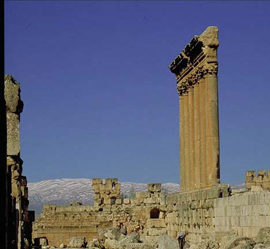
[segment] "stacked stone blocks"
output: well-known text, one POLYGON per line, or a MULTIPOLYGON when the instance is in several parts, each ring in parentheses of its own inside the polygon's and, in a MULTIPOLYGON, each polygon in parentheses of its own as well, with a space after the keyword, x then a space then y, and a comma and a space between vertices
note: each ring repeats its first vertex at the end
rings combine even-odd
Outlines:
POLYGON ((67 244, 70 238, 76 236, 84 236, 88 242, 98 237, 98 230, 105 228, 116 227, 120 225, 126 227, 128 233, 135 231, 142 233, 146 240, 151 240, 152 236, 156 237, 166 231, 165 217, 166 213, 165 199, 165 195, 161 190, 161 183, 154 183, 148 184, 148 192, 137 192, 135 199, 124 199, 122 203, 118 204, 113 204, 108 201, 101 204, 100 200, 103 198, 108 200, 112 197, 120 198, 120 185, 117 179, 113 178, 108 178, 104 183, 102 179, 93 179, 91 184, 96 195, 95 201, 93 206, 79 205, 63 206, 59 206, 52 204, 48 204, 44 205, 43 210, 38 220, 34 223, 33 230, 33 238, 46 237, 51 245, 58 246, 61 244, 67 244), (151 218, 151 211, 159 214, 157 218, 151 218), (111 188, 114 182, 114 190, 111 188))
POLYGON ((44 205, 43 211, 37 222, 34 225, 34 230, 33 237, 47 237, 50 245, 58 246, 62 243, 67 244, 70 238, 76 236, 84 236, 88 242, 98 237, 99 229, 122 226, 126 227, 128 234, 134 231, 138 231, 146 242, 151 242, 157 240, 158 236, 165 233, 176 239, 179 233, 184 231, 188 232, 187 240, 197 243, 201 242, 205 238, 215 240, 233 233, 239 236, 255 237, 260 229, 260 228, 270 226, 270 191, 248 192, 232 194, 229 185, 217 185, 210 188, 191 191, 188 193, 179 192, 165 196, 158 185, 149 184, 148 192, 137 192, 134 202, 124 203, 121 205, 104 205, 102 211, 99 206, 86 206, 82 205, 76 206, 68 206, 44 205), (151 217, 152 213, 159 215, 155 217, 151 217), (150 203, 149 198, 155 198, 150 203), (156 198, 155 195, 161 195, 156 198))
POLYGON ((122 201, 120 191, 120 185, 117 178, 109 178, 105 180, 105 183, 102 182, 104 181, 100 178, 96 178, 92 180, 92 187, 95 194, 94 203, 95 205, 100 206, 108 205, 112 205, 116 204, 117 205, 121 205, 122 201))
POLYGON ((258 186, 266 190, 270 190, 270 170, 266 171, 267 170, 259 170, 256 175, 256 171, 247 171, 246 174, 246 188, 251 190, 252 186, 258 186))
POLYGON ((12 226, 14 229, 12 236, 13 241, 12 243, 17 245, 17 248, 21 249, 24 245, 25 240, 29 240, 27 244, 31 242, 31 224, 32 220, 29 219, 33 216, 28 216, 28 207, 29 203, 28 198, 28 192, 27 181, 26 177, 22 175, 22 166, 23 162, 20 157, 20 115, 23 109, 23 103, 20 97, 20 84, 10 75, 6 75, 4 85, 4 93, 6 104, 7 126, 7 164, 9 175, 11 187, 11 204, 11 215, 13 218, 13 222, 12 226))

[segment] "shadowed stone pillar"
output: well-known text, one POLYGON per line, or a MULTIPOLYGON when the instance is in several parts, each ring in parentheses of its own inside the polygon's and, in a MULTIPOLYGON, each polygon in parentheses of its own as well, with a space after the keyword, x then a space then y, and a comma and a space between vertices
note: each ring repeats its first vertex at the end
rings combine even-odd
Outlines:
POLYGON ((180 165, 181 165, 180 169, 181 189, 185 189, 185 156, 184 154, 185 142, 184 138, 185 134, 185 126, 184 107, 184 97, 182 94, 179 98, 179 103, 180 107, 179 110, 180 128, 179 126, 180 134, 180 138, 183 138, 181 139, 180 140, 180 165))
POLYGON ((199 188, 210 187, 215 184, 219 183, 220 166, 219 165, 219 136, 218 113, 218 98, 217 75, 218 64, 217 64, 218 32, 217 27, 209 27, 199 36, 195 36, 185 48, 170 65, 170 69, 176 76, 178 93, 180 97, 180 107, 179 111, 180 119, 180 156, 181 164, 180 168, 181 176, 181 190, 191 190, 199 188))
POLYGON ((212 67, 208 69, 208 73, 206 77, 207 93, 207 118, 208 122, 207 127, 207 151, 209 151, 209 154, 207 158, 207 167, 208 167, 207 171, 208 175, 207 184, 208 186, 212 186, 213 184, 220 183, 219 178, 220 180, 219 153, 219 134, 218 111, 218 90, 216 72, 217 74, 217 68, 214 64, 212 67))
POLYGON ((201 173, 200 174, 201 166, 201 142, 200 123, 200 92, 199 85, 198 83, 194 85, 194 135, 195 139, 194 152, 194 157, 195 177, 195 188, 200 188, 201 181, 200 177, 201 173))
POLYGON ((201 170, 200 181, 200 186, 202 187, 206 187, 207 183, 207 154, 206 156, 207 150, 206 131, 207 120, 206 119, 206 106, 205 102, 206 90, 206 85, 204 81, 205 80, 202 80, 199 86, 200 88, 200 121, 201 141, 201 148, 200 146, 201 152, 201 167, 200 172, 201 170))
POLYGON ((189 102, 188 95, 186 92, 184 95, 184 124, 185 126, 184 131, 185 129, 184 136, 185 145, 184 150, 184 162, 185 160, 184 167, 184 174, 185 180, 184 178, 185 185, 185 189, 189 189, 190 187, 190 183, 189 179, 190 175, 189 169, 190 165, 190 161, 189 152, 190 147, 189 132, 189 115, 188 104, 189 102))
POLYGON ((194 126, 194 88, 192 87, 190 87, 189 91, 189 95, 188 97, 189 101, 188 105, 189 113, 189 159, 190 157, 189 164, 190 182, 190 189, 194 189, 195 185, 195 167, 194 163, 195 159, 195 145, 194 126))

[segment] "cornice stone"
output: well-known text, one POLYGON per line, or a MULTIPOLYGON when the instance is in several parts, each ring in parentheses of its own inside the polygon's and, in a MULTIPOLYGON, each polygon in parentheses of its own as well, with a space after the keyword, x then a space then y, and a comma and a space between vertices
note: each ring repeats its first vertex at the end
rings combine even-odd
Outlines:
POLYGON ((217 55, 217 49, 219 45, 218 36, 218 28, 213 26, 209 26, 200 36, 195 36, 179 55, 175 59, 170 65, 169 67, 172 73, 176 74, 177 84, 177 89, 180 96, 185 93, 187 93, 190 88, 199 83, 199 80, 203 78, 207 75, 217 75, 218 70, 217 55))
POLYGON ((197 67, 185 77, 181 79, 178 76, 177 83, 177 90, 180 97, 183 93, 188 93, 189 89, 193 87, 195 86, 193 85, 199 84, 200 80, 210 75, 217 75, 218 71, 218 67, 217 63, 207 64, 209 63, 197 67))

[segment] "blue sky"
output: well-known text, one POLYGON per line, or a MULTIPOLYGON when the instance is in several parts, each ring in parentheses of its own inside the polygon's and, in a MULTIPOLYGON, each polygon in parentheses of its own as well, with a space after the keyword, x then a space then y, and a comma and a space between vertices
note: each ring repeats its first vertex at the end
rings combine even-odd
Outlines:
POLYGON ((195 35, 202 33, 207 26, 218 26, 220 43, 219 52, 219 99, 221 166, 221 182, 235 184, 244 182, 245 170, 270 169, 270 83, 270 52, 269 48, 270 32, 270 2, 195 2, 173 1, 169 2, 139 1, 121 1, 117 2, 105 1, 10 1, 6 1, 5 14, 6 74, 12 74, 21 85, 21 95, 25 105, 21 118, 21 156, 24 161, 24 173, 30 182, 58 178, 71 178, 118 177, 120 181, 147 182, 179 182, 178 96, 176 90, 176 79, 167 67, 191 39, 195 35))

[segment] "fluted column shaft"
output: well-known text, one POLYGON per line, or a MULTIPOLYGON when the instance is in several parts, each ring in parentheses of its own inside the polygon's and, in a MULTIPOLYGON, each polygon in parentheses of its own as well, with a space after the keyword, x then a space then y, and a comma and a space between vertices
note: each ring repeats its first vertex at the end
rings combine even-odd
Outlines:
POLYGON ((200 145, 201 141, 200 124, 200 88, 198 83, 194 85, 194 136, 195 140, 194 153, 194 157, 195 177, 195 188, 199 188, 201 183, 200 175, 201 169, 201 154, 200 145))
POLYGON ((207 105, 206 109, 207 113, 207 134, 206 132, 207 140, 207 149, 208 153, 207 162, 207 173, 208 177, 207 182, 207 186, 211 186, 216 183, 219 183, 220 176, 219 157, 219 133, 218 110, 218 87, 216 74, 209 74, 206 76, 207 90, 207 96, 206 94, 207 99, 206 101, 207 105))
POLYGON ((205 187, 207 183, 207 160, 206 155, 207 157, 206 144, 206 103, 205 99, 206 89, 206 84, 204 79, 202 79, 199 86, 200 90, 200 125, 201 141, 200 145, 202 146, 200 147, 201 153, 201 177, 200 181, 201 183, 201 187, 205 187))
POLYGON ((190 142, 189 138, 190 134, 189 125, 189 106, 188 108, 189 100, 189 96, 186 92, 184 95, 183 93, 184 101, 184 117, 185 131, 184 138, 185 142, 184 151, 184 161, 185 161, 184 165, 184 170, 185 186, 185 190, 189 190, 190 188, 190 177, 189 170, 190 162, 189 158, 190 142))
POLYGON ((182 95, 180 95, 179 102, 180 108, 179 108, 180 130, 180 180, 181 178, 180 182, 181 190, 184 190, 185 188, 185 109, 184 104, 185 106, 184 100, 184 96, 182 95))
POLYGON ((188 98, 189 120, 189 174, 190 178, 189 179, 190 185, 190 189, 194 189, 195 183, 195 177, 194 162, 195 158, 194 151, 195 142, 194 129, 194 89, 192 86, 189 90, 188 98))

